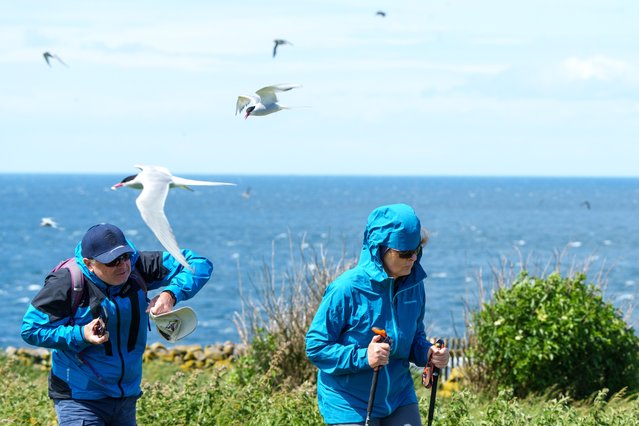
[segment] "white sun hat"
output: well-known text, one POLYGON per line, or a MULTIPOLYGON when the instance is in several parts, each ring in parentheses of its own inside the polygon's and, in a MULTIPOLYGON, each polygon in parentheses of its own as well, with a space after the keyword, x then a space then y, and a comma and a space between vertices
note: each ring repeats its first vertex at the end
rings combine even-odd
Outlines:
POLYGON ((197 326, 197 318, 195 312, 189 307, 181 307, 181 308, 165 313, 156 315, 150 314, 150 317, 154 322, 160 335, 170 342, 175 342, 185 337, 193 332, 197 326))

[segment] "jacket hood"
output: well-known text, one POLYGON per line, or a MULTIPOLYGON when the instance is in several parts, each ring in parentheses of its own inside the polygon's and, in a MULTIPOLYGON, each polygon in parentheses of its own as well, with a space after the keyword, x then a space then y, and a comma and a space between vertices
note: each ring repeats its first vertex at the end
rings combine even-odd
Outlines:
MULTIPOLYGON (((412 207, 405 204, 394 204, 379 207, 373 210, 369 216, 363 239, 363 245, 358 266, 362 267, 373 280, 380 282, 389 278, 383 266, 381 255, 384 247, 400 250, 415 250, 421 242, 421 224, 412 207)), ((420 252, 409 277, 410 281, 419 281, 427 275, 420 264, 421 254, 420 252)))
MULTIPOLYGON (((81 241, 77 245, 74 251, 76 262, 86 277, 88 277, 93 283, 97 284, 100 289, 103 290, 107 287, 107 284, 102 281, 97 275, 89 270, 83 261, 81 241)), ((136 262, 139 256, 138 252, 132 243, 127 239, 126 240, 127 244, 133 249, 133 253, 131 253, 131 272, 133 272, 136 262)))

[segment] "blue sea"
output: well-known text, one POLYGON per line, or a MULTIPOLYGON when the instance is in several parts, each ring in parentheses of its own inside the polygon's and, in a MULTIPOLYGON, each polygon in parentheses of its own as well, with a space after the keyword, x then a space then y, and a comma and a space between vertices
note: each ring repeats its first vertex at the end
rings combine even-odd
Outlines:
MULTIPOLYGON (((204 345, 229 340, 240 341, 232 316, 241 309, 239 287, 240 280, 246 293, 265 285, 264 269, 274 265, 274 281, 281 284, 299 252, 325 249, 330 260, 357 258, 368 213, 379 205, 402 202, 412 205, 431 236, 421 261, 426 271, 427 310, 425 324, 431 336, 463 336, 466 309, 478 306, 481 279, 486 298, 493 283, 493 271, 512 264, 517 271, 523 261, 532 272, 542 273, 560 263, 563 272, 588 266, 589 280, 602 283, 605 298, 627 314, 629 323, 636 327, 639 312, 632 312, 639 287, 639 179, 621 178, 355 177, 254 176, 216 176, 198 175, 184 177, 237 183, 236 187, 195 187, 193 192, 174 188, 167 199, 166 212, 180 246, 191 249, 211 259, 215 266, 213 278, 195 298, 183 303, 195 309, 200 323, 196 331, 181 342, 204 345)), ((139 192, 124 187, 114 192, 109 188, 124 177, 119 175, 0 174, 0 251, 4 260, 0 280, 0 347, 27 346, 20 338, 21 318, 51 268, 70 255, 88 227, 100 222, 116 223, 139 250, 159 250, 163 249, 141 219, 134 202, 139 192), (40 227, 42 217, 53 217, 59 228, 40 227)), ((153 329, 149 342, 162 340, 153 329)))

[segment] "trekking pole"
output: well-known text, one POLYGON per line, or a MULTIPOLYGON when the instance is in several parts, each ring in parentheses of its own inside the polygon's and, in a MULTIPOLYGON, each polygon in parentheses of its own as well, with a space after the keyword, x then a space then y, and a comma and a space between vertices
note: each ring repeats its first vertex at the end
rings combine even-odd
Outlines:
MULTIPOLYGON (((374 370, 371 386, 367 409, 367 413, 366 417, 365 426, 369 426, 370 422, 371 415, 373 408, 376 390, 379 372, 381 366, 377 366, 374 370)), ((372 330, 374 333, 383 337, 382 341, 379 343, 386 343, 390 344, 391 342, 390 338, 386 334, 385 330, 373 327, 372 330)))
MULTIPOLYGON (((422 381, 425 387, 431 387, 431 394, 429 406, 427 426, 431 426, 432 424, 435 406, 438 379, 440 371, 440 369, 433 364, 429 357, 428 363, 424 370, 422 381)), ((440 348, 444 347, 444 343, 442 339, 438 339, 435 344, 435 348, 440 348)))

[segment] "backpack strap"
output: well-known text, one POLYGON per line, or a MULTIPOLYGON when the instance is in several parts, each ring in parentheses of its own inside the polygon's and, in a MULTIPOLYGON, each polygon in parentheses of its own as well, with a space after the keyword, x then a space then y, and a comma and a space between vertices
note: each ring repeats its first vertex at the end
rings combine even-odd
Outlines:
MULTIPOLYGON (((129 277, 132 278, 137 282, 139 286, 144 292, 147 303, 149 302, 148 295, 148 287, 146 282, 143 278, 138 272, 134 270, 129 277)), ((150 318, 147 318, 147 325, 148 331, 152 331, 151 330, 150 318)))
POLYGON ((69 270, 71 277, 71 311, 69 323, 70 325, 74 325, 74 317, 81 302, 84 290, 84 274, 76 262, 74 256, 59 263, 52 271, 52 273, 62 268, 65 268, 69 270))
POLYGON ((131 274, 129 278, 133 278, 142 290, 144 291, 145 295, 148 293, 148 289, 147 284, 146 282, 138 272, 134 270, 131 274))

